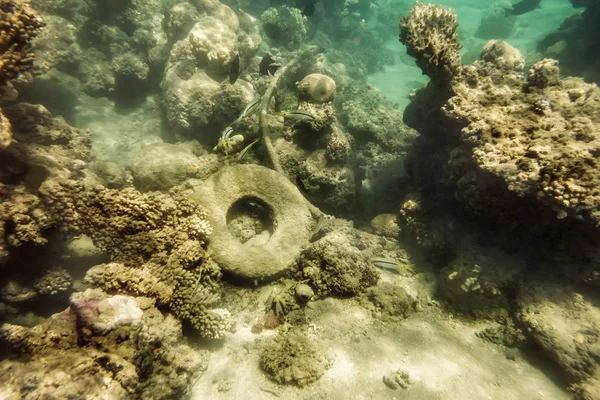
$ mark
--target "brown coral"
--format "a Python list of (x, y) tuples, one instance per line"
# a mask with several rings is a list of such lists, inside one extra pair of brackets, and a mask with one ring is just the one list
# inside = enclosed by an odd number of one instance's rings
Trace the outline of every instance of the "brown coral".
[(428, 75), (435, 84), (446, 84), (461, 71), (460, 43), (456, 31), (458, 25), (454, 11), (445, 7), (417, 2), (407, 17), (403, 18), (400, 24), (400, 41), (406, 46), (408, 55), (415, 57), (417, 65), (422, 69), (424, 74)]
[(600, 153), (600, 118), (597, 113), (600, 108), (600, 89), (573, 77), (559, 82), (557, 64), (548, 60), (544, 60), (532, 66), (527, 83), (521, 80), (518, 73), (491, 69), (489, 64), (477, 63), (470, 67), (477, 84), (457, 83), (454, 87), (457, 95), (450, 99), (447, 106), (448, 116), (464, 121), (466, 125), (462, 130), (462, 139), (474, 146), (472, 153), (479, 167), (506, 182), (508, 189), (522, 196), (532, 196), (554, 208), (561, 219), (570, 214), (585, 218), (595, 225), (600, 224), (600, 163), (597, 158)]
[(214, 307), (220, 299), (219, 285), (221, 274), (219, 267), (207, 257), (205, 249), (212, 231), (203, 209), (175, 190), (168, 194), (156, 192), (142, 194), (134, 189), (111, 190), (100, 187), (89, 189), (77, 186), (73, 198), (76, 211), (72, 222), (93, 240), (98, 247), (109, 254), (113, 263), (92, 268), (86, 277), (87, 281), (107, 291), (150, 296), (171, 309), (175, 316), (187, 322), (206, 338), (222, 338), (231, 328), (228, 311)]
[[(146, 398), (159, 399), (189, 397), (192, 381), (207, 367), (208, 355), (207, 351), (193, 349), (184, 343), (181, 323), (170, 315), (163, 314), (146, 298), (132, 298), (124, 296), (109, 296), (96, 289), (72, 295), (70, 308), (32, 328), (9, 324), (0, 325), (0, 344), (3, 349), (16, 357), (4, 357), (0, 364), (0, 382), (3, 396), (10, 398)], [(79, 340), (83, 333), (86, 337), (86, 343)]]
[(6, 83), (6, 81), (17, 78), (20, 74), (27, 71), (33, 67), (34, 55), (30, 42), (40, 31), (44, 24), (41, 18), (30, 6), (30, 0), (0, 0), (0, 86)]

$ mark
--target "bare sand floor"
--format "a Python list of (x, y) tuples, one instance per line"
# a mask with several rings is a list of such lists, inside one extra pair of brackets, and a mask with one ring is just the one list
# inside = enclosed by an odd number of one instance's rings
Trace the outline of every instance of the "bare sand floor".
[[(375, 317), (357, 301), (350, 299), (327, 299), (313, 302), (306, 312), (310, 324), (307, 329), (309, 338), (323, 342), (333, 359), (333, 365), (320, 380), (304, 388), (281, 386), (269, 379), (259, 368), (259, 355), (262, 343), (277, 335), (277, 331), (264, 331), (259, 334), (250, 333), (251, 325), (263, 311), (260, 307), (251, 309), (265, 300), (271, 289), (267, 286), (260, 291), (256, 303), (237, 315), (237, 332), (223, 342), (222, 346), (213, 352), (208, 369), (195, 385), (193, 399), (266, 399), (270, 398), (307, 399), (509, 399), (569, 399), (570, 395), (517, 352), (515, 357), (508, 357), (503, 348), (478, 338), (474, 333), (484, 327), (455, 318), (430, 299), (427, 288), (421, 287), (419, 311), (401, 322), (385, 322)], [(398, 369), (409, 373), (411, 384), (407, 389), (392, 390), (382, 382), (383, 376)], [(384, 276), (384, 280), (395, 281), (414, 295), (421, 283), (418, 278), (408, 278)]]

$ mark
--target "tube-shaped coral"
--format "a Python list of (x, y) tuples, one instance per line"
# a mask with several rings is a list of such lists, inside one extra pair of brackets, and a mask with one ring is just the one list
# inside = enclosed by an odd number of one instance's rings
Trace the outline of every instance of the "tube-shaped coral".
[(38, 34), (44, 23), (40, 16), (31, 8), (29, 0), (0, 0), (0, 86), (10, 80), (14, 79), (24, 72), (30, 70), (33, 64), (34, 56), (30, 42)]

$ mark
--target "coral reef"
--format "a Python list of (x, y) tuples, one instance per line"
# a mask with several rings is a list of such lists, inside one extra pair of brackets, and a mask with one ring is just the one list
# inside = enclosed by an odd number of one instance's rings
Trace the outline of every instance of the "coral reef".
[(302, 387), (320, 379), (323, 374), (330, 368), (332, 363), (330, 358), (319, 343), (308, 338), (304, 333), (292, 330), (279, 335), (265, 345), (260, 355), (260, 366), (270, 377), (279, 383), (290, 385), (296, 385)]
[[(162, 73), (170, 44), (162, 26), (163, 6), (159, 0), (142, 1), (134, 0), (108, 6), (99, 3), (74, 0), (70, 1), (35, 2), (48, 22), (47, 28), (34, 44), (34, 48), (40, 56), (40, 63), (36, 65), (36, 72), (43, 77), (52, 67), (79, 80), (81, 90), (92, 96), (108, 96), (122, 107), (132, 107), (143, 103), (150, 90), (158, 87), (157, 75)], [(35, 81), (31, 84), (35, 87), (40, 83)]]
[(126, 272), (121, 264), (92, 268), (88, 273), (87, 281), (107, 291), (152, 296), (171, 309), (174, 314), (194, 327), (204, 337), (218, 339), (228, 333), (232, 327), (227, 312), (214, 306), (219, 302), (219, 282), (221, 274), (217, 265), (206, 258), (205, 248), (212, 231), (205, 212), (197, 205), (175, 191), (167, 195), (156, 192), (142, 194), (129, 188), (119, 191), (97, 187), (89, 189), (74, 188), (73, 200), (75, 212), (72, 222), (93, 240), (96, 245), (110, 255), (112, 263), (122, 263), (136, 271)]
[(141, 191), (158, 190), (165, 190), (182, 183), (187, 179), (191, 178), (206, 179), (213, 173), (217, 171), (219, 165), (216, 154), (202, 154), (206, 152), (199, 146), (193, 143), (181, 143), (175, 144), (157, 143), (142, 148), (136, 155), (131, 169), (135, 187)]
[(407, 16), (400, 22), (400, 41), (407, 47), (407, 54), (415, 58), (417, 64), (436, 86), (448, 84), (451, 79), (461, 71), (460, 43), (456, 31), (458, 25), (455, 14), (451, 9), (435, 5), (418, 2)]
[(30, 70), (33, 66), (34, 56), (31, 45), (32, 39), (37, 36), (44, 25), (42, 18), (31, 8), (29, 0), (2, 0), (0, 3), (0, 11), (2, 15), (0, 22), (0, 86), (6, 85), (7, 81), (15, 79), (21, 74)]
[[(3, 111), (11, 122), (11, 129), (14, 140), (7, 148), (1, 149), (0, 168), (2, 178), (0, 185), (1, 200), (0, 207), (0, 260), (7, 258), (11, 248), (20, 247), (25, 244), (42, 245), (47, 243), (46, 233), (51, 228), (59, 225), (67, 210), (62, 200), (53, 203), (48, 197), (56, 179), (67, 179), (81, 177), (81, 170), (85, 167), (89, 154), (89, 133), (70, 127), (60, 118), (54, 118), (44, 107), (24, 103), (5, 106)], [(59, 193), (51, 195), (57, 197)]]
[(335, 295), (340, 296), (351, 296), (359, 294), (377, 283), (379, 276), (378, 271), (368, 263), (368, 257), (359, 250), (360, 237), (356, 237), (352, 230), (340, 229), (327, 234), (322, 238), (311, 244), (301, 255), (293, 274), (296, 279), (306, 282), (313, 287), (319, 296)]
[(400, 235), (401, 229), (397, 221), (397, 216), (394, 214), (380, 214), (373, 218), (371, 222), (371, 226), (375, 234), (392, 238), (396, 238)]
[(399, 370), (386, 374), (383, 378), (383, 383), (391, 389), (393, 390), (402, 389), (408, 389), (411, 383), (410, 376), (406, 371)]
[(190, 348), (183, 340), (181, 324), (170, 315), (163, 315), (148, 298), (135, 298), (124, 296), (109, 296), (97, 289), (72, 295), (69, 309), (32, 328), (27, 328), (17, 325), (5, 324), (0, 327), (0, 346), (9, 357), (0, 362), (0, 396), (7, 398), (66, 398), (77, 396), (92, 398), (126, 398), (133, 397), (159, 399), (181, 398), (189, 394), (189, 389), (193, 381), (208, 365), (208, 353)]
[(280, 45), (299, 44), (305, 41), (307, 36), (307, 27), (306, 29), (307, 18), (303, 16), (301, 10), (284, 6), (277, 8), (270, 8), (261, 15), (261, 20), (264, 29), (268, 36)]
[[(485, 46), (478, 61), (453, 70), (445, 80), (446, 86), (429, 85), (416, 95), (412, 105), (420, 117), (428, 113), (430, 120), (423, 124), (414, 115), (406, 121), (419, 130), (418, 147), (411, 168), (422, 192), (420, 197), (406, 201), (401, 208), (402, 228), (431, 247), (437, 232), (433, 228), (433, 210), (444, 208), (470, 225), (470, 236), (486, 238), (479, 243), (464, 241), (456, 247), (457, 258), (439, 271), (438, 293), (453, 308), (476, 317), (495, 318), (504, 328), (485, 330), (480, 337), (520, 347), (524, 342), (523, 334), (561, 367), (579, 398), (595, 398), (598, 386), (597, 350), (598, 340), (596, 296), (583, 282), (597, 286), (600, 281), (599, 231), (600, 223), (598, 143), (600, 99), (598, 88), (578, 78), (560, 79), (558, 64), (555, 60), (545, 59), (536, 63), (524, 74), (524, 63), (517, 50), (502, 42), (492, 41)], [(445, 35), (454, 24), (438, 10), (430, 28), (440, 31), (432, 37), (447, 39), (438, 47), (447, 52), (441, 59), (452, 59), (456, 54), (456, 38)], [(402, 38), (408, 42), (423, 41), (406, 35)], [(420, 62), (424, 72), (430, 73), (430, 65)], [(417, 54), (426, 62), (428, 54)], [(453, 248), (451, 241), (444, 241), (449, 249)], [(430, 160), (418, 161), (426, 155)]]
[(238, 78), (233, 85), (219, 83), (228, 77), (233, 60), (243, 57), (250, 57), (258, 48), (261, 42), (256, 38), (251, 26), (241, 23), (233, 13), (233, 20), (228, 24), (213, 16), (203, 16), (205, 24), (198, 22), (186, 38), (175, 43), (172, 49), (161, 85), (164, 111), (167, 122), (174, 130), (173, 134), (179, 138), (194, 138), (212, 147), (216, 144), (219, 132), (235, 119), (240, 113), (256, 96), (254, 87), (242, 78)]
[(309, 74), (298, 83), (298, 91), (300, 100), (301, 100), (313, 103), (325, 103), (333, 101), (336, 90), (336, 85), (334, 80), (328, 76), (321, 74)]
[[(598, 183), (600, 167), (597, 157), (600, 98), (598, 88), (576, 78), (560, 79), (556, 61), (542, 60), (529, 69), (526, 80), (520, 70), (524, 63), (518, 59), (518, 51), (495, 41), (482, 52), (482, 60), (468, 66), (446, 69), (446, 87), (429, 86), (419, 92), (411, 106), (416, 112), (407, 122), (417, 128), (422, 136), (423, 151), (435, 152), (440, 165), (447, 165), (429, 177), (443, 183), (428, 183), (440, 193), (452, 196), (475, 216), (514, 241), (511, 245), (538, 264), (540, 259), (552, 263), (570, 277), (579, 281), (598, 282), (600, 262), (596, 255), (600, 209)], [(457, 38), (446, 34), (454, 28), (455, 22), (442, 10), (430, 12), (432, 27), (439, 31), (431, 37), (447, 40), (439, 45), (445, 55), (439, 55), (443, 59), (452, 59), (457, 53)], [(421, 35), (427, 31), (405, 31), (403, 40), (410, 43), (423, 41)], [(419, 53), (424, 71), (430, 73), (431, 67), (424, 63), (429, 57)], [(525, 234), (524, 226), (535, 227), (536, 234)], [(405, 24), (414, 17), (419, 24), (423, 19), (413, 12)], [(418, 119), (427, 113), (429, 120), (424, 123)], [(556, 234), (563, 231), (558, 244)], [(505, 221), (515, 221), (511, 226)]]
[(486, 248), (466, 238), (459, 246), (457, 258), (448, 265), (440, 270), (438, 280), (438, 292), (442, 298), (446, 299), (453, 308), (466, 314), (484, 318), (495, 318), (508, 315), (510, 295), (515, 291), (516, 281), (525, 270), (525, 263), (519, 259), (493, 248)]

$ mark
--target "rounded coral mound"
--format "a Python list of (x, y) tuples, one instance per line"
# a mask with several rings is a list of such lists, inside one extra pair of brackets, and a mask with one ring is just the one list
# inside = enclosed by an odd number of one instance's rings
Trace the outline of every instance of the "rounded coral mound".
[(331, 102), (334, 98), (336, 90), (336, 85), (334, 80), (327, 75), (319, 74), (308, 74), (298, 85), (299, 99), (312, 103), (318, 103), (316, 104)]
[(379, 278), (378, 271), (371, 266), (366, 258), (354, 244), (352, 234), (346, 230), (331, 232), (321, 239), (313, 243), (303, 252), (296, 268), (295, 275), (297, 279), (305, 280), (316, 289), (317, 293), (322, 296), (330, 295), (347, 296), (357, 295), (369, 287), (375, 285)]
[(260, 366), (271, 378), (280, 383), (285, 384), (293, 384), (301, 387), (311, 383), (321, 378), (324, 373), (331, 367), (331, 361), (321, 345), (314, 341), (310, 341), (306, 335), (302, 333), (294, 331), (290, 331), (277, 337), (265, 346), (260, 356)]

